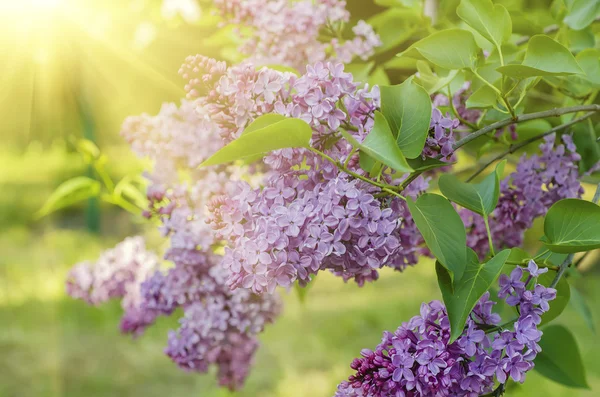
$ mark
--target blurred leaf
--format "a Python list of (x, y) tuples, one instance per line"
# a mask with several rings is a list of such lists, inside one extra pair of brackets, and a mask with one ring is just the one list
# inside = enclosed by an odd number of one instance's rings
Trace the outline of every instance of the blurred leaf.
[(489, 108), (495, 106), (497, 102), (497, 94), (492, 88), (487, 85), (483, 85), (478, 89), (467, 99), (466, 104), (467, 108), (482, 108), (480, 109)]
[(86, 139), (77, 139), (75, 146), (77, 151), (83, 156), (84, 160), (87, 164), (91, 164), (95, 160), (99, 158), (101, 154), (100, 150), (94, 142), (90, 140)]
[[(310, 147), (309, 142), (312, 136), (312, 130), (310, 126), (302, 120), (294, 118), (288, 118), (282, 120), (242, 135), (219, 150), (199, 166), (202, 167), (226, 163), (283, 148)], [(257, 120), (266, 116), (261, 116), (253, 123), (263, 123)], [(269, 122), (274, 119), (267, 114)]]
[(438, 31), (415, 43), (406, 50), (398, 55), (400, 57), (406, 57), (418, 59), (424, 59), (436, 65), (446, 69), (452, 69), (473, 68), (475, 64), (479, 50), (472, 33), (468, 31), (459, 29), (447, 29), (449, 30)]
[(113, 194), (117, 197), (121, 197), (126, 199), (134, 203), (138, 207), (142, 209), (147, 208), (148, 202), (146, 196), (142, 190), (137, 186), (135, 185), (130, 177), (126, 176), (119, 181), (116, 185), (114, 189)]
[(92, 197), (96, 197), (100, 193), (101, 187), (100, 183), (97, 181), (88, 177), (83, 176), (79, 176), (66, 181), (57, 187), (50, 195), (41, 209), (34, 215), (39, 218), (47, 215), (52, 212), (72, 205)]
[(423, 28), (423, 20), (420, 11), (412, 9), (389, 9), (369, 19), (368, 22), (376, 31), (380, 38), (382, 45), (376, 48), (375, 51), (377, 54), (385, 52), (399, 46), (403, 43), (408, 40), (419, 30)]
[(541, 351), (537, 356), (534, 362), (535, 366), (534, 369), (547, 378), (553, 381), (570, 387), (581, 388), (589, 388), (586, 378), (585, 370), (577, 344), (574, 337), (568, 329), (561, 325), (553, 325), (544, 328), (542, 337), (540, 343)]
[(354, 81), (362, 82), (366, 82), (373, 67), (375, 63), (373, 61), (368, 63), (352, 63), (345, 66), (345, 72), (352, 73)]
[(600, 207), (597, 205), (588, 201), (577, 199), (564, 199), (555, 203), (549, 210), (544, 220), (545, 244), (547, 248), (554, 252), (563, 253), (574, 253), (592, 250), (600, 247)]
[(381, 162), (394, 170), (401, 172), (412, 172), (412, 168), (408, 164), (403, 154), (397, 145), (391, 130), (385, 118), (381, 112), (375, 110), (375, 121), (372, 129), (361, 144), (351, 135), (342, 129), (340, 131), (344, 137), (356, 148), (364, 152), (373, 159)]
[(595, 45), (595, 39), (594, 34), (590, 28), (577, 31), (569, 29), (567, 32), (567, 38), (569, 45), (570, 50), (576, 53), (582, 51), (586, 49), (593, 49)]
[(496, 169), (479, 183), (467, 183), (460, 181), (454, 174), (444, 174), (440, 176), (438, 186), (441, 191), (449, 200), (481, 215), (488, 215), (493, 212), (498, 202), (500, 191), (499, 183), (502, 176), (506, 160), (504, 160), (497, 164)]
[(508, 76), (518, 78), (524, 78), (536, 76), (556, 76), (583, 73), (583, 71), (569, 50), (559, 43), (545, 35), (537, 35), (530, 38), (524, 61), (521, 65), (512, 64), (500, 67), (496, 70)]
[(571, 297), (570, 302), (572, 306), (575, 310), (584, 320), (589, 329), (594, 333), (596, 333), (595, 326), (591, 310), (584, 296), (575, 288), (571, 286)]
[(586, 172), (600, 161), (600, 143), (596, 142), (597, 134), (590, 118), (585, 122), (579, 123), (572, 127), (574, 131), (572, 137), (577, 149), (577, 152), (581, 155), (581, 159), (579, 162), (579, 169), (581, 174)]
[(500, 50), (502, 44), (510, 39), (512, 28), (512, 24), (510, 16), (506, 8), (502, 5), (498, 4), (494, 5), (491, 0), (461, 0), (456, 12), (459, 17)]
[(390, 85), (390, 81), (383, 67), (380, 66), (376, 68), (375, 69), (368, 78), (368, 83), (372, 86), (376, 85), (381, 86)]
[(448, 271), (438, 263), (436, 263), (436, 271), (438, 278), (438, 282), (448, 314), (451, 330), (451, 335), (449, 343), (454, 342), (462, 333), (466, 322), (477, 302), (481, 297), (491, 286), (496, 279), (500, 274), (504, 265), (510, 254), (510, 250), (503, 250), (486, 263), (480, 264), (476, 253), (469, 248), (467, 251), (467, 263), (466, 268), (462, 277), (455, 285), (454, 290), (452, 288), (452, 282)]
[(571, 3), (568, 13), (562, 21), (572, 29), (577, 30), (582, 30), (591, 24), (596, 17), (600, 16), (600, 1), (594, 0), (576, 0)]
[(415, 201), (407, 197), (408, 208), (414, 220), (428, 247), (441, 264), (448, 270), (450, 279), (454, 281), (460, 280), (465, 270), (467, 257), (466, 240), (466, 234), (463, 222), (451, 203), (445, 198), (437, 194), (427, 193), (421, 196)]
[(516, 125), (518, 138), (517, 142), (521, 142), (533, 137), (541, 134), (549, 130), (553, 127), (547, 120), (543, 119), (539, 119), (535, 120), (529, 120), (522, 123), (519, 123)]
[[(568, 304), (570, 299), (570, 287), (565, 277), (562, 277), (556, 286), (557, 294), (556, 298), (550, 302), (550, 309), (542, 315), (542, 321), (540, 325), (546, 324), (559, 316), (564, 310)], [(539, 276), (537, 282), (545, 287), (549, 287), (557, 274), (553, 271), (549, 271)]]
[(585, 79), (591, 83), (594, 88), (600, 88), (600, 51), (593, 48), (589, 48), (584, 50), (577, 54), (576, 59), (579, 64), (583, 70), (585, 74)]
[(380, 87), (381, 97), (381, 111), (385, 117), (394, 136), (397, 136), (397, 143), (400, 149), (407, 158), (415, 158), (421, 155), (430, 126), (432, 107), (430, 96), (423, 88), (415, 83), (411, 77), (400, 85)]

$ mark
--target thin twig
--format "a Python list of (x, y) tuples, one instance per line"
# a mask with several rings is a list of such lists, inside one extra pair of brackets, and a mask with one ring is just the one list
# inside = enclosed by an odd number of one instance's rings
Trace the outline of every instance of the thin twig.
[(497, 155), (484, 164), (473, 174), (465, 182), (470, 182), (471, 181), (488, 167), (496, 161), (503, 158), (508, 155), (513, 153), (522, 148), (534, 142), (543, 138), (548, 135), (552, 134), (556, 132), (569, 127), (574, 124), (578, 123), (585, 120), (589, 118), (595, 114), (595, 112), (589, 112), (584, 115), (575, 119), (574, 119), (567, 123), (557, 126), (542, 134), (535, 136), (517, 144), (513, 144), (505, 151)]

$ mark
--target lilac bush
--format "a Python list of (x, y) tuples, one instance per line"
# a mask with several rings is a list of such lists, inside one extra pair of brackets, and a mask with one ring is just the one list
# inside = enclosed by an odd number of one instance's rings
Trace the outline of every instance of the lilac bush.
[[(365, 349), (350, 365), (354, 373), (339, 385), (335, 397), (500, 396), (509, 382), (523, 382), (542, 350), (543, 320), (552, 311), (561, 312), (567, 302), (555, 298), (569, 286), (563, 277), (575, 254), (600, 248), (595, 226), (600, 220), (597, 206), (583, 200), (581, 177), (598, 169), (582, 148), (573, 143), (574, 125), (594, 116), (600, 106), (590, 103), (530, 113), (527, 92), (544, 77), (552, 76), (570, 87), (579, 81), (565, 77), (585, 71), (568, 49), (546, 35), (529, 37), (526, 53), (506, 64), (502, 52), (511, 37), (510, 13), (488, 1), (462, 0), (456, 14), (496, 48), (484, 54), (469, 30), (451, 29), (416, 38), (400, 58), (413, 58), (419, 73), (390, 85), (385, 68), (393, 69), (377, 50), (390, 36), (380, 18), (396, 18), (394, 11), (371, 19), (382, 35), (362, 19), (347, 28), (351, 18), (344, 1), (216, 0), (213, 5), (222, 23), (235, 25), (245, 60), (235, 64), (199, 55), (189, 56), (179, 70), (188, 96), (178, 104), (164, 104), (157, 115), (130, 116), (123, 124), (122, 134), (136, 155), (151, 159), (154, 166), (144, 174), (148, 182), (143, 216), (155, 222), (167, 243), (162, 262), (146, 249), (142, 237), (128, 238), (93, 263), (76, 264), (66, 281), (68, 294), (96, 306), (110, 299), (121, 299), (124, 312), (120, 331), (138, 336), (159, 317), (182, 313), (178, 328), (167, 335), (166, 355), (182, 369), (204, 373), (215, 367), (219, 384), (234, 390), (242, 388), (259, 345), (257, 336), (282, 312), (278, 291), (305, 287), (324, 269), (359, 286), (378, 280), (382, 268), (404, 271), (426, 257), (434, 259), (443, 301), (424, 302), (419, 315), (388, 333), (374, 350)], [(480, 167), (469, 180), (498, 160), (497, 168), (474, 183), (437, 184), (449, 174), (459, 175), (467, 153), (458, 150), (481, 141), (504, 143), (508, 148)], [(561, 117), (550, 130), (525, 139), (516, 135), (516, 125), (523, 121)], [(544, 218), (543, 250), (535, 256), (523, 250), (525, 233), (540, 233), (532, 228), (537, 218)], [(560, 71), (543, 60), (530, 61), (541, 53), (537, 46), (554, 49), (568, 67)], [(513, 158), (514, 164), (499, 160), (540, 139), (539, 151)], [(513, 309), (514, 318), (500, 319), (492, 293)], [(472, 18), (473, 12), (488, 24), (501, 24), (490, 32)], [(504, 77), (491, 81), (493, 73), (478, 73), (485, 67)], [(488, 18), (490, 14), (506, 11), (507, 18)], [(550, 254), (565, 254), (559, 264)], [(543, 274), (556, 271), (550, 283)], [(439, 186), (444, 196), (430, 192)], [(501, 270), (514, 265), (509, 275)], [(504, 178), (504, 167), (513, 171)]]

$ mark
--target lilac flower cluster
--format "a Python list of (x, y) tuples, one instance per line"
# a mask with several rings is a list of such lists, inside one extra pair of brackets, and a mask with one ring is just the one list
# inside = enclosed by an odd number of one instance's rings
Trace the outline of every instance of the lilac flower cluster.
[[(498, 205), (490, 217), (490, 227), (494, 243), (501, 247), (516, 247), (522, 244), (525, 231), (531, 227), (535, 219), (544, 215), (555, 202), (565, 198), (581, 197), (583, 189), (578, 179), (579, 175), (577, 162), (581, 159), (570, 136), (566, 135), (561, 136), (564, 144), (555, 145), (555, 135), (548, 135), (539, 147), (541, 151), (540, 155), (522, 156), (515, 172), (501, 182), (501, 192)], [(460, 214), (467, 229), (467, 244), (481, 256), (483, 256), (490, 250), (484, 222), (482, 217), (466, 209), (461, 209)]]
[(430, 132), (426, 140), (426, 144), (422, 153), (423, 159), (428, 158), (434, 158), (439, 155), (443, 155), (442, 159), (448, 161), (455, 161), (454, 150), (453, 146), (456, 142), (453, 130), (459, 126), (460, 124), (459, 120), (451, 118), (449, 115), (443, 116), (440, 110), (434, 107), (432, 111), (432, 115), (430, 123)]
[(141, 309), (142, 297), (139, 286), (146, 278), (158, 269), (159, 265), (158, 257), (146, 249), (143, 237), (128, 237), (112, 249), (104, 252), (95, 263), (83, 262), (76, 265), (72, 268), (68, 275), (66, 284), (67, 292), (72, 298), (81, 299), (94, 306), (104, 303), (111, 299), (121, 298), (124, 312), (121, 322), (122, 327), (128, 328), (130, 324), (136, 324), (136, 330), (152, 324), (155, 320), (156, 314), (146, 312)]
[(216, 255), (196, 255), (194, 264), (187, 261), (175, 261), (175, 266), (164, 273), (159, 271), (141, 285), (141, 292), (144, 299), (141, 307), (144, 311), (169, 315), (178, 307), (184, 307), (184, 316), (180, 321), (180, 329), (169, 332), (168, 345), (165, 352), (180, 368), (203, 373), (207, 372), (211, 364), (217, 365), (219, 383), (233, 390), (242, 385), (253, 359), (253, 355), (258, 345), (256, 335), (262, 331), (265, 325), (272, 322), (280, 312), (280, 304), (276, 295), (257, 296), (244, 289), (231, 291), (225, 283), (226, 271), (218, 264), (219, 260)]
[(495, 302), (489, 300), (489, 292), (482, 297), (473, 310), (459, 339), (450, 344), (450, 325), (445, 307), (440, 301), (434, 301), (422, 305), (420, 315), (403, 324), (393, 333), (385, 332), (381, 342), (374, 351), (367, 349), (361, 350), (361, 357), (354, 360), (351, 365), (355, 373), (339, 385), (335, 397), (448, 396), (465, 396), (474, 397), (491, 391), (496, 382), (503, 384), (510, 378), (517, 382), (523, 382), (527, 372), (533, 368), (536, 355), (541, 351), (539, 344), (542, 334), (537, 328), (541, 321), (541, 315), (549, 309), (549, 302), (556, 297), (556, 291), (536, 283), (531, 289), (530, 282), (547, 269), (540, 269), (532, 260), (527, 269), (516, 267), (509, 276), (502, 275), (499, 280), (500, 289), (498, 296), (510, 305), (519, 307), (519, 318), (515, 321), (513, 330), (503, 329), (498, 326), (501, 320), (499, 315), (492, 312)]
[(373, 54), (375, 48), (381, 45), (380, 39), (366, 22), (360, 20), (352, 30), (355, 36), (350, 40), (345, 41), (336, 37), (321, 42), (321, 32), (327, 28), (336, 30), (341, 23), (348, 22), (350, 16), (345, 7), (347, 2), (340, 0), (295, 1), (283, 0), (216, 0), (215, 5), (227, 22), (243, 25), (251, 31), (239, 51), (248, 56), (249, 61), (257, 65), (285, 65), (301, 70), (308, 64), (328, 60), (335, 60), (348, 63), (357, 56), (365, 60)]
[[(258, 293), (274, 290), (277, 285), (287, 287), (295, 281), (305, 284), (320, 270), (328, 269), (348, 280), (353, 278), (360, 284), (377, 278), (377, 270), (385, 265), (400, 270), (416, 262), (421, 238), (404, 204), (396, 200), (382, 201), (374, 196), (380, 191), (371, 185), (353, 178), (328, 161), (305, 149), (283, 149), (264, 156), (264, 163), (269, 169), (262, 188), (253, 189), (246, 183), (238, 183), (235, 193), (216, 198), (210, 206), (211, 225), (219, 238), (228, 242), (223, 262), (231, 274), (228, 283), (233, 287), (249, 288)], [(312, 146), (323, 150), (333, 159), (345, 162), (356, 173), (365, 173), (359, 168), (357, 155), (353, 154), (351, 145), (335, 132), (342, 125), (351, 124), (357, 131), (351, 132), (361, 141), (373, 126), (372, 113), (380, 105), (378, 88), (359, 87), (350, 74), (344, 72), (342, 64), (316, 63), (301, 77), (287, 76), (287, 87), (283, 86), (272, 96), (273, 110), (277, 113), (306, 120), (313, 129)], [(229, 97), (214, 95), (212, 105), (218, 115), (215, 121), (230, 126), (228, 138), (237, 134), (239, 127), (248, 123), (249, 116), (242, 125), (234, 121), (233, 113), (225, 114), (235, 103), (254, 104), (251, 113), (258, 114), (257, 97), (246, 95), (254, 90), (251, 84), (242, 84), (242, 91), (231, 92)], [(427, 181), (421, 178), (405, 193), (414, 197), (429, 187)], [(228, 81), (230, 73), (238, 73), (229, 68), (219, 80), (214, 92), (222, 91), (222, 81)], [(213, 81), (217, 79), (199, 77), (198, 81)], [(201, 63), (210, 65), (204, 58)], [(269, 71), (263, 68), (258, 74)]]

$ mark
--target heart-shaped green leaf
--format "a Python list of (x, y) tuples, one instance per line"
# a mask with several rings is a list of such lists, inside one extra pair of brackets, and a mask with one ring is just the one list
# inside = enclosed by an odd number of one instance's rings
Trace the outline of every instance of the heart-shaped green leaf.
[(542, 337), (540, 343), (541, 351), (537, 356), (534, 362), (535, 366), (534, 369), (544, 376), (553, 381), (570, 387), (581, 388), (589, 388), (586, 378), (585, 369), (575, 338), (568, 329), (561, 325), (553, 325), (544, 328)]
[(429, 249), (437, 259), (449, 272), (450, 280), (460, 280), (464, 272), (466, 264), (466, 234), (463, 222), (451, 203), (445, 198), (436, 194), (427, 193), (422, 195), (415, 201), (407, 199), (408, 208)]
[(454, 174), (442, 174), (439, 180), (439, 187), (442, 193), (450, 200), (468, 209), (483, 215), (489, 215), (495, 208), (498, 201), (500, 190), (499, 184), (504, 168), (506, 159), (498, 164), (495, 170), (491, 173), (481, 182), (476, 184), (460, 182)]
[(411, 77), (400, 85), (380, 87), (381, 97), (381, 111), (385, 117), (393, 133), (397, 138), (397, 143), (400, 149), (407, 158), (415, 158), (421, 155), (430, 126), (432, 107), (430, 96), (423, 88), (414, 82)]
[(491, 0), (462, 0), (456, 10), (458, 16), (486, 39), (492, 43), (496, 48), (500, 50), (501, 44), (509, 40), (512, 32), (512, 24), (510, 16), (506, 8), (500, 4), (494, 5)]
[(419, 41), (413, 44), (406, 50), (397, 56), (419, 59), (424, 59), (436, 65), (449, 70), (456, 69), (473, 68), (475, 64), (479, 50), (472, 33), (468, 31), (460, 29), (449, 29), (434, 33)]
[(592, 250), (600, 247), (600, 206), (588, 201), (577, 199), (565, 199), (557, 202), (549, 209), (544, 221), (545, 244), (547, 248), (554, 252), (563, 253), (574, 253)]
[(561, 76), (573, 74), (584, 73), (571, 53), (568, 49), (556, 41), (545, 35), (537, 35), (530, 38), (524, 61), (521, 65), (513, 64), (499, 67), (497, 70), (505, 75), (521, 79), (536, 76)]
[(394, 137), (386, 119), (381, 112), (375, 111), (374, 122), (373, 128), (361, 144), (351, 135), (346, 131), (340, 130), (342, 134), (352, 145), (365, 153), (373, 159), (378, 161), (399, 172), (412, 172), (413, 170), (408, 164), (403, 154), (397, 145)]
[(454, 289), (452, 289), (452, 281), (447, 270), (438, 263), (436, 265), (436, 270), (438, 282), (449, 317), (451, 330), (451, 335), (449, 343), (454, 342), (462, 333), (466, 322), (477, 302), (481, 297), (491, 286), (496, 279), (500, 274), (504, 265), (510, 254), (510, 250), (503, 250), (486, 263), (480, 264), (476, 253), (469, 248), (467, 252), (467, 264), (464, 274), (460, 280), (454, 283)]
[(493, 107), (497, 102), (497, 94), (492, 88), (487, 85), (483, 85), (478, 89), (467, 99), (466, 104), (467, 108), (478, 108), (483, 109)]

